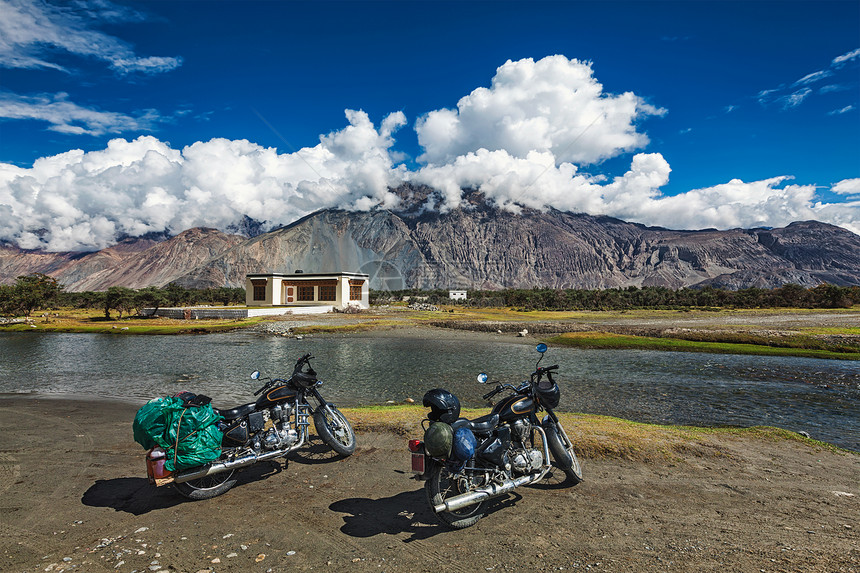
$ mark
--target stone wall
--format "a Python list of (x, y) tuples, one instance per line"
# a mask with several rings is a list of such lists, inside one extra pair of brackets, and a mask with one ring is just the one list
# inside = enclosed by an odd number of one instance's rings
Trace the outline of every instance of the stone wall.
[(142, 314), (146, 316), (153, 316), (176, 319), (196, 320), (199, 319), (243, 319), (248, 317), (248, 309), (243, 307), (232, 308), (220, 307), (200, 307), (178, 308), (161, 308), (155, 309), (151, 308), (143, 309)]

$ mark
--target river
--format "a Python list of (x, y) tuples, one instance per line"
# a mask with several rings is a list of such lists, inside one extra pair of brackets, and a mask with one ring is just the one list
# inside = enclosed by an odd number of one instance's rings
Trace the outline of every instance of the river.
[[(83, 334), (0, 333), (0, 393), (41, 393), (55, 395), (92, 395), (138, 402), (186, 390), (211, 396), (215, 405), (228, 408), (251, 400), (259, 384), (248, 377), (255, 368), (270, 376), (288, 376), (296, 358), (310, 351), (326, 398), (344, 407), (414, 400), (418, 403), (426, 390), (440, 386), (457, 394), (465, 406), (483, 407), (480, 396), (490, 389), (475, 382), (476, 374), (485, 370), (492, 380), (516, 383), (527, 377), (539, 356), (533, 347), (507, 338), (460, 340), (382, 336), (289, 338), (237, 332), (224, 334), (164, 336), (135, 336)], [(809, 434), (815, 438), (860, 452), (860, 369), (857, 362), (786, 357), (770, 357), (626, 350), (585, 350), (551, 347), (541, 365), (560, 364), (558, 380), (562, 393), (561, 410), (616, 416), (636, 421), (707, 426), (736, 426), (769, 425)]]

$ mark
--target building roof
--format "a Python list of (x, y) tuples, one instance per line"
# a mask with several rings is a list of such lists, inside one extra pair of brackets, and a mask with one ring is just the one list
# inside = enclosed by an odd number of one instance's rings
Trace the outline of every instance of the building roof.
[(317, 279), (323, 277), (343, 276), (369, 279), (369, 274), (351, 272), (339, 271), (340, 272), (318, 273), (257, 273), (247, 274), (245, 278), (262, 278), (271, 277), (297, 279)]

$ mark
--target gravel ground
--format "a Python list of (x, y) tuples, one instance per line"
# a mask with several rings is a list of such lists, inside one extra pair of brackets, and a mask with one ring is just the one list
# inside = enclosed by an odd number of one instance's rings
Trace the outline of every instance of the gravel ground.
[(0, 571), (31, 573), (186, 572), (190, 573), (319, 571), (374, 572), (579, 571), (860, 572), (860, 456), (797, 442), (725, 435), (687, 455), (658, 460), (584, 459), (585, 482), (573, 488), (541, 486), (522, 488), (492, 503), (488, 515), (473, 527), (457, 532), (441, 527), (427, 506), (421, 483), (409, 479), (406, 437), (382, 432), (359, 432), (357, 453), (346, 459), (331, 458), (319, 442), (292, 454), (288, 463), (264, 463), (244, 471), (238, 485), (218, 499), (187, 503), (168, 486), (156, 489), (145, 480), (144, 451), (132, 440), (131, 423), (137, 406), (118, 403), (0, 396)]

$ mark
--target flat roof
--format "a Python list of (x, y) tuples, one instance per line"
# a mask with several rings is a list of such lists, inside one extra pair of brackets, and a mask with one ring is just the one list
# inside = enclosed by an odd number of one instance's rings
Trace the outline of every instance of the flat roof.
[(253, 278), (257, 277), (261, 278), (270, 277), (286, 278), (287, 277), (292, 279), (313, 278), (340, 276), (347, 276), (354, 277), (369, 278), (369, 274), (342, 271), (344, 272), (316, 273), (292, 273), (288, 274), (284, 273), (261, 273), (247, 274), (245, 278)]

